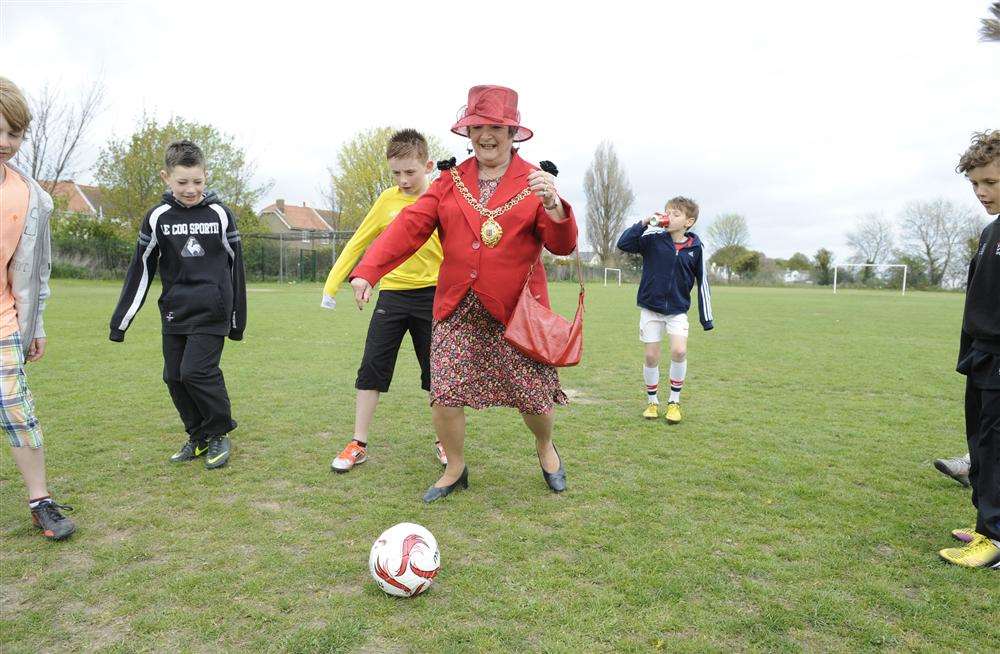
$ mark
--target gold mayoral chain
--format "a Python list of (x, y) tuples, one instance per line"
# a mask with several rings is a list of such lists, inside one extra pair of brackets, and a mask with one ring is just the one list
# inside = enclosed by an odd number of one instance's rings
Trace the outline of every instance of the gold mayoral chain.
[(502, 215), (531, 194), (530, 188), (526, 188), (502, 206), (492, 210), (488, 209), (475, 199), (462, 181), (455, 169), (451, 167), (449, 171), (457, 188), (468, 203), (474, 209), (483, 217), (488, 219), (481, 226), (481, 240), (488, 248), (494, 248), (500, 241), (503, 235), (502, 227), (495, 219)]

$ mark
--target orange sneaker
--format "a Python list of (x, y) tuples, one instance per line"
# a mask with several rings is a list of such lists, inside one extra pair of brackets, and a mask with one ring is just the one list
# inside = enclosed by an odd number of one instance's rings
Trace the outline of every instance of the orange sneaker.
[(351, 440), (341, 453), (335, 458), (331, 464), (331, 468), (338, 473), (343, 473), (349, 471), (355, 466), (365, 462), (367, 459), (367, 452), (366, 447), (355, 440)]
[(434, 441), (435, 449), (437, 457), (442, 466), (447, 466), (448, 460), (447, 455), (440, 441)]

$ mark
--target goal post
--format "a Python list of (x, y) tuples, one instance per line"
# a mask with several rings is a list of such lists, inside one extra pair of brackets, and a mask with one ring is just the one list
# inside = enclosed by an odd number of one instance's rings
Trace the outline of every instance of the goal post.
[(904, 264), (863, 264), (857, 263), (855, 264), (838, 264), (834, 266), (833, 287), (833, 292), (836, 293), (838, 285), (838, 270), (840, 267), (849, 268), (881, 268), (885, 269), (902, 268), (902, 275), (901, 294), (905, 296), (908, 266)]
[(615, 268), (609, 268), (605, 267), (604, 270), (604, 286), (608, 286), (608, 272), (617, 272), (617, 285), (620, 287), (622, 283), (621, 269)]

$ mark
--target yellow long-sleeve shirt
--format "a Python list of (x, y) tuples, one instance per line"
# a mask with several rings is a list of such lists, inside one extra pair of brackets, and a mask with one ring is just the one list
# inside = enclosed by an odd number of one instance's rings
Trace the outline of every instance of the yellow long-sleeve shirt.
[[(338, 257), (328, 276), (324, 289), (323, 305), (328, 307), (328, 299), (332, 299), (361, 257), (364, 251), (391, 223), (402, 209), (414, 203), (419, 196), (407, 195), (395, 186), (384, 191), (376, 201)], [(422, 247), (401, 265), (382, 278), (380, 289), (385, 290), (412, 290), (436, 285), (440, 266), (443, 258), (443, 250), (436, 230)]]

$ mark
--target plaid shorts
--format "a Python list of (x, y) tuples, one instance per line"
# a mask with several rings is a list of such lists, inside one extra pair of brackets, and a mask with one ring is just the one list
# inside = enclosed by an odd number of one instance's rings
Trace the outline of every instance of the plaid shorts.
[(35, 415), (33, 398), (28, 388), (24, 367), (24, 358), (20, 333), (16, 331), (11, 337), (0, 339), (0, 425), (7, 435), (12, 447), (23, 447), (28, 446), (34, 449), (42, 447), (43, 440), (41, 428)]

